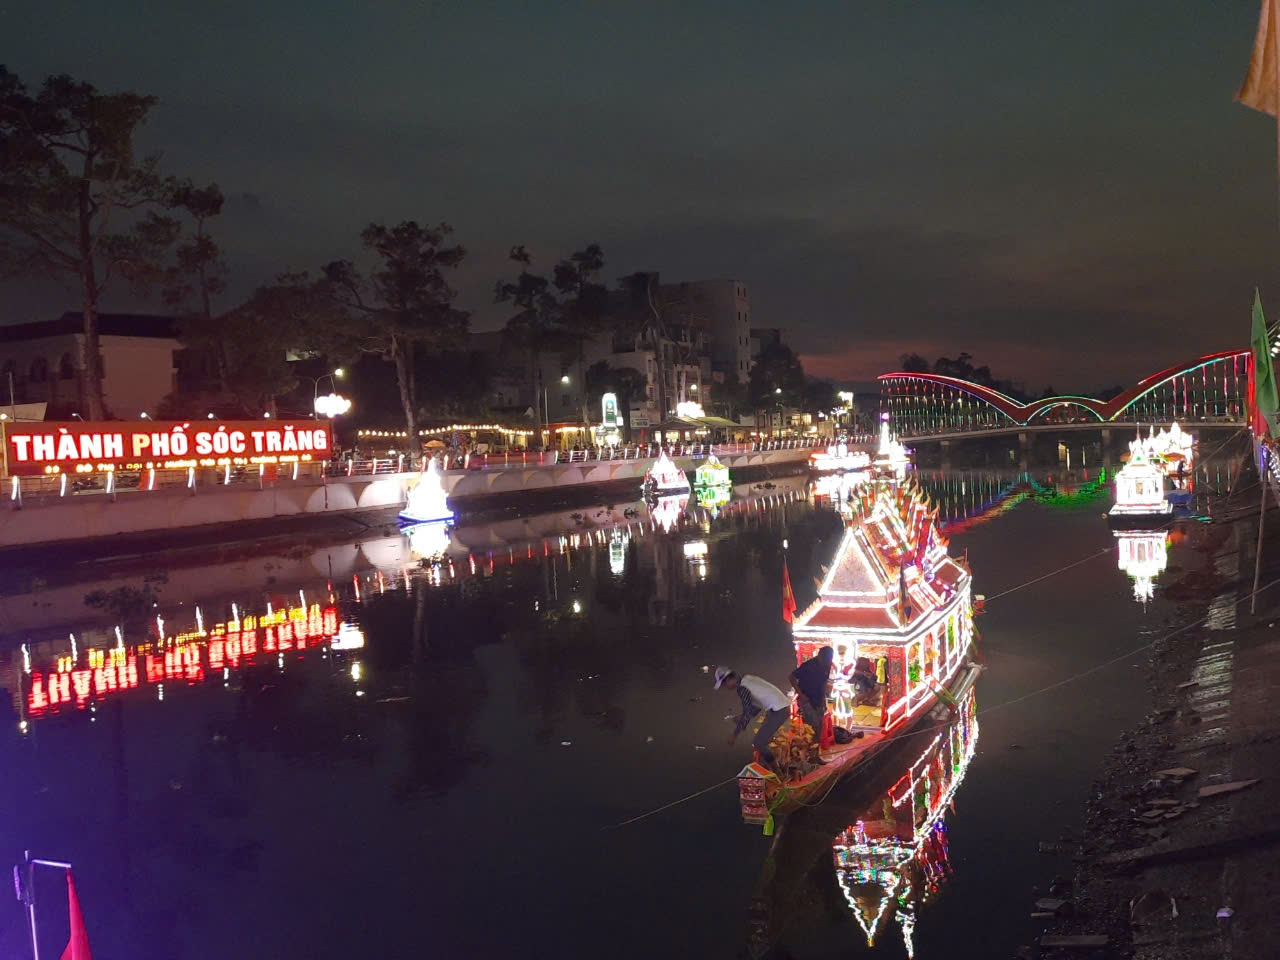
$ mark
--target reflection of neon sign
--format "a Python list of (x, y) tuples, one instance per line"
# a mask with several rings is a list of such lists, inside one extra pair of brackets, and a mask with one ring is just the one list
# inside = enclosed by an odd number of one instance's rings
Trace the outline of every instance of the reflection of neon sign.
[(61, 657), (52, 670), (33, 670), (26, 682), (26, 715), (33, 719), (68, 708), (85, 709), (89, 704), (144, 685), (172, 681), (193, 684), (201, 683), (213, 672), (239, 668), (252, 662), (259, 653), (278, 653), (294, 650), (303, 650), (339, 633), (336, 607), (323, 609), (317, 604), (307, 608), (300, 607), (214, 626), (210, 632), (194, 631), (131, 647), (89, 648), (82, 657)]

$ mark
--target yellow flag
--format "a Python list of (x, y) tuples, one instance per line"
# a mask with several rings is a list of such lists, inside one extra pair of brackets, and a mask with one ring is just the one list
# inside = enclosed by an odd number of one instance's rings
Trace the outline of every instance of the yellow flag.
[(1277, 29), (1280, 25), (1280, 8), (1276, 0), (1263, 0), (1255, 43), (1247, 76), (1236, 97), (1237, 101), (1251, 108), (1280, 118), (1280, 48), (1277, 43)]

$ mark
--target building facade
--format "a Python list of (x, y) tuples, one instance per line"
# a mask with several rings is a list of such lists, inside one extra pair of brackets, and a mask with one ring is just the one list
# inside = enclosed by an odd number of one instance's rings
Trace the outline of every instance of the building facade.
[[(98, 318), (99, 366), (108, 416), (123, 419), (136, 419), (142, 411), (152, 415), (164, 399), (175, 390), (178, 354), (182, 351), (173, 317), (130, 314), (100, 314)], [(78, 385), (78, 367), (83, 339), (83, 317), (78, 313), (66, 313), (56, 320), (0, 326), (0, 402), (46, 403), (49, 419), (69, 419), (82, 411)]]
[(750, 372), (752, 358), (750, 345), (752, 316), (748, 286), (740, 281), (729, 279), (714, 279), (660, 285), (659, 292), (663, 310), (669, 322), (698, 328), (706, 332), (712, 372), (722, 377), (735, 376), (744, 383)]

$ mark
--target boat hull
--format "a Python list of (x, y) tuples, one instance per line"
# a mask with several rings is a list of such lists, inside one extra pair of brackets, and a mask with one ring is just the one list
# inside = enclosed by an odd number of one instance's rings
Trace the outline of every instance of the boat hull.
[[(819, 801), (842, 779), (867, 769), (871, 760), (892, 744), (911, 732), (937, 708), (946, 708), (943, 698), (936, 697), (922, 703), (915, 712), (888, 733), (881, 732), (864, 738), (823, 757), (828, 762), (799, 781), (785, 784), (774, 778), (766, 783), (765, 793), (769, 814), (775, 818)], [(969, 692), (982, 669), (978, 663), (966, 662), (942, 685), (951, 700), (959, 701)], [(767, 821), (767, 816), (750, 815), (744, 805), (744, 822), (761, 823)]]

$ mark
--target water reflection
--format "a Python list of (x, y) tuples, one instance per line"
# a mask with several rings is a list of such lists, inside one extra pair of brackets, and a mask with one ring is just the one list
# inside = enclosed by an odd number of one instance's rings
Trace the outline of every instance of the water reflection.
[(1169, 530), (1163, 528), (1156, 530), (1116, 530), (1118, 567), (1132, 578), (1134, 599), (1144, 604), (1153, 599), (1156, 578), (1166, 569), (1168, 561)]
[(831, 915), (835, 901), (855, 922), (868, 948), (883, 947), (889, 924), (897, 924), (906, 956), (915, 957), (915, 932), (920, 907), (929, 904), (953, 875), (946, 818), (976, 750), (978, 731), (974, 692), (969, 691), (949, 724), (917, 733), (896, 748), (878, 773), (842, 785), (827, 802), (793, 817), (781, 829), (751, 909), (748, 945), (753, 956), (759, 957)]

